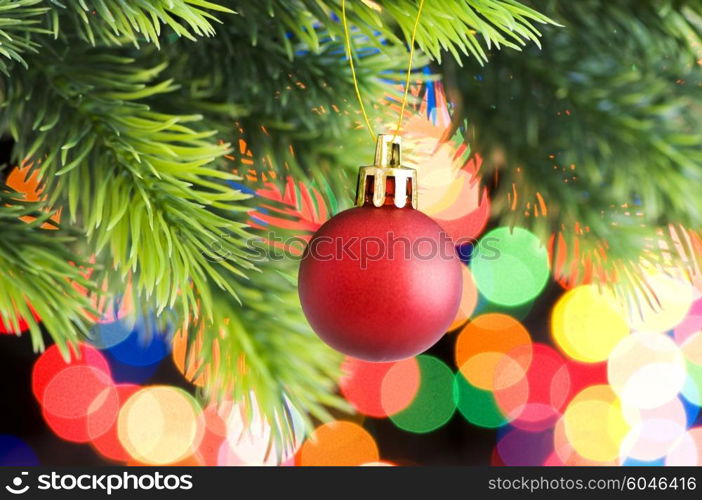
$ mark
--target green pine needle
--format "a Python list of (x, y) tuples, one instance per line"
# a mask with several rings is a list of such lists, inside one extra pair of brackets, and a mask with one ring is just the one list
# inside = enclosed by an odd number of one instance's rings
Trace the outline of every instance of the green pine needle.
[[(40, 204), (23, 202), (23, 197), (3, 187), (0, 191), (0, 226), (2, 230), (0, 241), (0, 316), (6, 327), (19, 333), (20, 318), (27, 322), (34, 350), (41, 351), (45, 348), (39, 321), (65, 356), (69, 354), (69, 347), (85, 335), (89, 326), (89, 318), (93, 310), (88, 294), (94, 291), (94, 285), (85, 277), (81, 267), (86, 263), (72, 251), (77, 240), (76, 233), (59, 228), (48, 219), (54, 214), (41, 210)], [(35, 319), (34, 311), (39, 319)]]
[(43, 0), (0, 0), (0, 72), (9, 77), (7, 61), (12, 59), (26, 67), (26, 62), (23, 56), (24, 53), (36, 53), (41, 45), (32, 38), (38, 34), (49, 32), (40, 26), (41, 22), (40, 16), (47, 12), (48, 8), (40, 5)]

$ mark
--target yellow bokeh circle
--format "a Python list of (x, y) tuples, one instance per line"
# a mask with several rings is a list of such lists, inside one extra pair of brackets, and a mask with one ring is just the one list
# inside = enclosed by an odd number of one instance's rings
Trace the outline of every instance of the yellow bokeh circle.
[(575, 396), (568, 406), (563, 417), (566, 437), (574, 451), (586, 459), (599, 462), (607, 462), (618, 458), (621, 444), (631, 428), (624, 415), (621, 403), (614, 391), (607, 385), (595, 385), (586, 388)]
[(177, 462), (187, 457), (195, 450), (202, 435), (199, 423), (200, 408), (192, 396), (180, 389), (169, 386), (148, 386), (134, 393), (125, 403), (118, 416), (118, 434), (121, 444), (134, 460), (146, 464), (163, 465)]
[(629, 327), (626, 321), (624, 312), (614, 296), (608, 289), (601, 289), (593, 285), (583, 285), (572, 289), (564, 294), (558, 301), (553, 309), (551, 326), (553, 339), (563, 352), (574, 360), (591, 363), (601, 362), (606, 360), (614, 347), (629, 333)]

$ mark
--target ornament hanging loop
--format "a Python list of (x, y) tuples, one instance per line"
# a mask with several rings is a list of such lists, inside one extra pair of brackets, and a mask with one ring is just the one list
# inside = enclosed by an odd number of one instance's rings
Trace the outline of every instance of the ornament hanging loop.
[(378, 134), (375, 153), (374, 166), (362, 166), (359, 170), (356, 200), (356, 206), (372, 205), (376, 207), (381, 207), (385, 205), (393, 205), (400, 209), (409, 206), (416, 209), (418, 201), (418, 193), (417, 174), (415, 169), (403, 167), (401, 163), (401, 138), (392, 134)]
[(374, 166), (383, 167), (397, 168), (401, 167), (401, 141), (400, 137), (388, 134), (379, 134), (377, 138), (375, 153)]
[[(346, 55), (348, 59), (353, 83), (360, 110), (371, 137), (374, 135), (373, 127), (364, 105), (360, 90), (355, 68), (351, 44), (351, 40), (346, 13), (346, 0), (341, 0), (341, 19), (344, 30)], [(408, 99), (410, 82), (412, 71), (416, 37), (425, 0), (419, 0), (417, 14), (412, 31), (411, 38), (409, 45), (409, 62), (406, 74), (402, 101), (398, 121), (392, 139), (392, 143), (400, 132)]]

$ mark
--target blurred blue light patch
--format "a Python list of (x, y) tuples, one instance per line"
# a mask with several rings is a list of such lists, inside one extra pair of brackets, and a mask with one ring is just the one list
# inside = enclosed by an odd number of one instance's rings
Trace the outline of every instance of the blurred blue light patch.
[(127, 318), (108, 323), (98, 323), (93, 326), (89, 333), (89, 340), (97, 349), (107, 349), (119, 344), (129, 337), (134, 329), (134, 319)]
[(116, 384), (136, 384), (140, 385), (145, 383), (153, 377), (160, 365), (160, 361), (148, 366), (138, 366), (126, 364), (119, 361), (109, 354), (109, 352), (105, 352), (105, 356), (109, 364), (112, 378)]
[(699, 401), (695, 400), (689, 400), (683, 391), (682, 397), (679, 398), (682, 403), (686, 413), (687, 424), (688, 428), (694, 427), (700, 415), (700, 410)]
[(665, 465), (664, 461), (664, 457), (651, 461), (643, 461), (628, 457), (622, 464), (624, 466), (663, 466)]
[(167, 328), (163, 331), (159, 331), (153, 318), (146, 319), (142, 317), (135, 322), (134, 326), (127, 336), (120, 342), (102, 351), (110, 364), (115, 383), (142, 383), (149, 379), (155, 372), (163, 359), (168, 356), (171, 350), (172, 338), (171, 328)]
[(460, 260), (464, 263), (469, 265), (471, 261), (473, 255), (474, 249), (474, 245), (471, 243), (464, 243), (456, 246), (456, 251)]
[(135, 323), (134, 328), (126, 338), (121, 342), (105, 350), (105, 353), (121, 363), (134, 366), (149, 366), (159, 362), (169, 354), (171, 349), (172, 332), (168, 329), (165, 331), (157, 331), (154, 319), (146, 320), (140, 317)]
[(234, 181), (228, 181), (229, 186), (236, 190), (237, 190), (245, 194), (254, 195), (256, 194), (255, 190), (250, 187), (249, 187), (242, 183)]
[(0, 466), (17, 466), (24, 467), (39, 466), (39, 461), (33, 449), (21, 439), (12, 435), (0, 434)]

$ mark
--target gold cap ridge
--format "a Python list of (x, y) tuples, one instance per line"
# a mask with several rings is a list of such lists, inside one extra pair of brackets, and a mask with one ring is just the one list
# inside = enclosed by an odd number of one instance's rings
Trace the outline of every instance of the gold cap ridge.
[[(417, 174), (415, 169), (404, 167), (401, 162), (401, 138), (392, 134), (378, 134), (375, 152), (374, 165), (370, 166), (362, 166), (359, 170), (356, 199), (356, 206), (364, 206), (369, 201), (376, 207), (380, 207), (386, 204), (387, 195), (393, 196), (394, 205), (398, 208), (406, 207), (408, 200), (413, 208), (417, 208), (418, 197)], [(388, 193), (389, 178), (393, 180), (394, 192)]]

